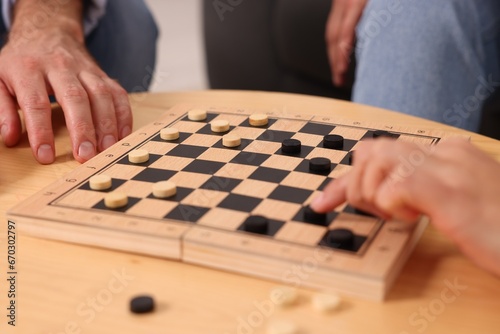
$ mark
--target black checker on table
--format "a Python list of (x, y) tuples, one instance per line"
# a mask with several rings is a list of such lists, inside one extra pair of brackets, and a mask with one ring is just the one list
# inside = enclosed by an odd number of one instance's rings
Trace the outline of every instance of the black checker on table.
[(225, 165), (225, 163), (213, 161), (203, 160), (194, 160), (188, 165), (182, 169), (183, 171), (199, 173), (204, 174), (208, 174), (212, 175), (214, 174)]
[(219, 207), (234, 210), (246, 212), (251, 212), (261, 203), (262, 199), (257, 198), (248, 196), (235, 194), (231, 193), (221, 202), (216, 206)]
[(179, 138), (175, 140), (165, 140), (161, 138), (160, 134), (157, 135), (151, 139), (152, 141), (161, 142), (166, 142), (175, 144), (179, 144), (183, 142), (192, 135), (190, 134), (192, 133), (180, 132), (179, 134)]
[(230, 178), (215, 176), (213, 176), (205, 183), (199, 188), (204, 189), (213, 190), (217, 191), (230, 192), (239, 185), (242, 181), (242, 180)]
[(336, 218), (338, 215), (338, 213), (333, 211), (329, 212), (326, 216), (326, 217), (325, 221), (320, 223), (318, 222), (314, 222), (308, 221), (304, 219), (304, 215), (305, 207), (302, 207), (297, 213), (294, 217), (293, 220), (294, 221), (315, 225), (325, 226), (325, 227), (330, 225)]
[(295, 154), (285, 153), (282, 152), (281, 148), (276, 151), (275, 153), (276, 155), (280, 155), (287, 156), (304, 158), (308, 155), (313, 151), (314, 147), (307, 146), (301, 145), (301, 150), (299, 154)]
[(129, 159), (128, 155), (125, 156), (117, 162), (118, 164), (129, 165), (134, 166), (147, 167), (156, 161), (161, 157), (163, 157), (161, 155), (151, 154), (149, 154), (149, 160), (143, 163), (131, 163), (129, 160)]
[(306, 133), (318, 135), (323, 135), (323, 136), (331, 133), (335, 128), (335, 126), (331, 125), (316, 123), (311, 122), (304, 125), (305, 126), (298, 131), (298, 132), (302, 133)]
[(377, 217), (369, 213), (353, 207), (351, 205), (347, 205), (342, 211), (346, 213), (348, 213), (360, 215), (371, 217)]
[(182, 187), (177, 187), (175, 195), (170, 197), (164, 198), (159, 198), (155, 197), (152, 193), (147, 196), (147, 198), (157, 199), (162, 200), (174, 202), (180, 202), (194, 191), (194, 189)]
[(205, 147), (190, 145), (184, 145), (182, 144), (177, 146), (167, 153), (167, 155), (182, 157), (189, 158), (196, 158), (205, 152), (208, 148), (209, 147)]
[(366, 237), (358, 235), (354, 235), (354, 237), (352, 245), (346, 246), (339, 245), (337, 246), (333, 245), (329, 242), (328, 241), (328, 231), (324, 236), (319, 243), (320, 246), (322, 246), (330, 248), (353, 252), (358, 252), (359, 250), (367, 239)]
[(164, 218), (177, 220), (189, 222), (196, 222), (205, 214), (210, 210), (202, 207), (187, 205), (180, 204), (167, 214)]
[(142, 199), (140, 198), (132, 197), (128, 197), (128, 202), (126, 206), (118, 208), (113, 209), (106, 206), (104, 202), (104, 199), (100, 201), (92, 207), (93, 209), (108, 210), (120, 212), (125, 212)]
[[(344, 138), (343, 142), (343, 146), (342, 151), (347, 151), (347, 152), (351, 150), (355, 146), (358, 141)], [(321, 143), (321, 147), (323, 147), (323, 140)]]
[(277, 142), (281, 143), (282, 142), (286, 139), (290, 139), (294, 136), (294, 132), (283, 131), (275, 130), (267, 130), (258, 137), (257, 140), (266, 141)]
[[(273, 236), (282, 228), (285, 223), (286, 222), (281, 221), (268, 219), (268, 229), (266, 234), (265, 235), (269, 236)], [(243, 231), (246, 233), (252, 233), (250, 232), (245, 231), (244, 225), (246, 224), (242, 223), (238, 228), (237, 230), (239, 231)]]
[(289, 175), (289, 171), (271, 168), (265, 167), (258, 167), (249, 177), (249, 179), (264, 181), (268, 182), (279, 183), (285, 178)]
[(294, 171), (306, 173), (311, 173), (319, 175), (327, 175), (338, 165), (334, 163), (333, 164), (332, 162), (330, 171), (324, 173), (316, 172), (311, 171), (309, 167), (310, 161), (308, 160), (303, 160), (294, 170)]
[(112, 184), (111, 188), (103, 190), (95, 190), (90, 188), (89, 182), (86, 182), (79, 187), (79, 189), (83, 190), (87, 190), (103, 192), (108, 193), (106, 192), (111, 192), (115, 190), (120, 186), (126, 182), (126, 180), (119, 179), (115, 178), (112, 178)]
[(132, 180), (139, 181), (152, 182), (156, 182), (165, 181), (169, 179), (177, 173), (176, 171), (167, 170), (163, 169), (151, 168), (147, 168), (142, 171), (133, 177)]
[(298, 188), (280, 185), (268, 196), (268, 198), (283, 201), (295, 203), (300, 204), (304, 203), (311, 195), (313, 191), (305, 189)]
[(259, 166), (268, 159), (271, 155), (251, 152), (241, 152), (229, 162), (232, 162), (230, 163), (242, 164), (246, 165)]

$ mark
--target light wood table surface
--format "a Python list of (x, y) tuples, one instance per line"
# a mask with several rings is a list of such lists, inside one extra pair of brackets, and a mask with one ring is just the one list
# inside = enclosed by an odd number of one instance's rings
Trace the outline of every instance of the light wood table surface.
[[(500, 333), (500, 280), (474, 266), (448, 239), (430, 226), (425, 233), (385, 302), (373, 302), (346, 297), (340, 310), (325, 315), (314, 311), (310, 301), (313, 291), (300, 289), (299, 303), (288, 309), (275, 309), (269, 300), (269, 292), (277, 283), (165, 260), (29, 237), (18, 226), (17, 245), (17, 314), (16, 327), (7, 326), (7, 270), (6, 218), (0, 231), (0, 333), (94, 333), (228, 333), (257, 334), (266, 332), (266, 325), (271, 321), (287, 319), (296, 323), (303, 333), (369, 333), (398, 334), (429, 333)], [(472, 142), (500, 160), (500, 142), (428, 121), (378, 109), (330, 99), (288, 94), (229, 91), (202, 91), (197, 92), (131, 95), (135, 119), (135, 129), (152, 121), (174, 104), (183, 103), (204, 105), (254, 108), (266, 110), (335, 115), (342, 118), (424, 129), (438, 129), (470, 135)], [(18, 147), (11, 149), (0, 147), (0, 210), (4, 217), (6, 210), (78, 166), (72, 158), (68, 134), (64, 126), (61, 113), (56, 110), (54, 116), (56, 136), (57, 161), (49, 166), (38, 165), (33, 158), (26, 138)], [(158, 303), (157, 312), (140, 316), (131, 314), (128, 309), (130, 297), (144, 293), (153, 295)]]

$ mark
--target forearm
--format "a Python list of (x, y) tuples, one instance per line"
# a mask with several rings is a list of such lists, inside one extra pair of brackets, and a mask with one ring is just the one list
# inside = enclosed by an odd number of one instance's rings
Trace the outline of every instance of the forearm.
[(52, 31), (56, 32), (63, 31), (69, 34), (78, 41), (83, 43), (84, 39), (83, 24), (83, 8), (84, 10), (83, 0), (59, 1), (61, 0), (46, 0), (42, 1), (32, 0), (18, 0), (14, 7), (12, 15), (12, 25), (10, 35), (10, 39), (15, 38), (29, 39), (35, 37), (39, 31), (46, 33)]

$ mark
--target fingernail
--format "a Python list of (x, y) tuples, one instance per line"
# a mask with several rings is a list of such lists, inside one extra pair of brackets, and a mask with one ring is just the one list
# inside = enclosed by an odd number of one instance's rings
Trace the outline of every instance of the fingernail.
[(106, 149), (110, 147), (111, 146), (116, 143), (116, 141), (113, 135), (107, 135), (103, 138), (102, 143), (103, 150), (104, 149)]
[(95, 156), (95, 148), (93, 144), (87, 141), (80, 144), (78, 152), (78, 156), (84, 159), (84, 160), (88, 160), (94, 156)]
[(121, 134), (121, 138), (125, 138), (127, 136), (131, 134), (131, 130), (130, 126), (126, 126), (124, 127), (123, 128)]
[(54, 160), (54, 154), (53, 150), (51, 146), (47, 144), (43, 144), (39, 146), (37, 153), (37, 157), (39, 162), (43, 164), (49, 164), (53, 162)]

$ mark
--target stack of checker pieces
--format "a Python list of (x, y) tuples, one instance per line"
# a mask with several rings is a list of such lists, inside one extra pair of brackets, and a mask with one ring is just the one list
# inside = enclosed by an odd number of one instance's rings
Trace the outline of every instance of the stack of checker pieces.
[[(108, 247), (177, 259), (187, 262), (282, 281), (290, 284), (334, 290), (370, 299), (382, 299), (422, 232), (426, 222), (404, 228), (396, 222), (385, 222), (344, 205), (323, 216), (310, 211), (308, 205), (330, 181), (348, 171), (352, 162), (351, 153), (361, 140), (382, 136), (395, 138), (414, 135), (338, 124), (328, 121), (318, 121), (311, 115), (270, 115), (260, 124), (250, 124), (253, 113), (245, 110), (209, 110), (204, 119), (192, 120), (188, 116), (189, 107), (179, 105), (157, 122), (138, 131), (95, 159), (95, 169), (90, 172), (82, 166), (74, 184), (61, 193), (56, 193), (48, 204), (62, 216), (63, 209), (80, 210), (89, 216), (85, 225), (103, 227), (116, 244), (108, 243)], [(137, 233), (134, 237), (166, 238), (164, 243), (128, 244), (115, 240), (124, 232)], [(175, 196), (156, 198), (151, 190), (154, 183), (168, 181), (176, 184)], [(105, 195), (117, 191), (127, 194), (127, 205), (111, 209), (105, 205)], [(111, 189), (91, 190), (89, 178), (102, 173), (112, 178)], [(149, 151), (147, 162), (130, 162), (128, 154), (137, 149)], [(174, 127), (179, 133), (170, 140), (163, 139), (160, 130)], [(214, 133), (212, 125), (228, 121), (229, 128)], [(225, 145), (223, 138), (228, 135), (239, 139), (231, 145)], [(430, 144), (439, 139), (429, 137)], [(108, 231), (117, 230), (116, 237)], [(324, 168), (327, 159), (329, 169)]]

